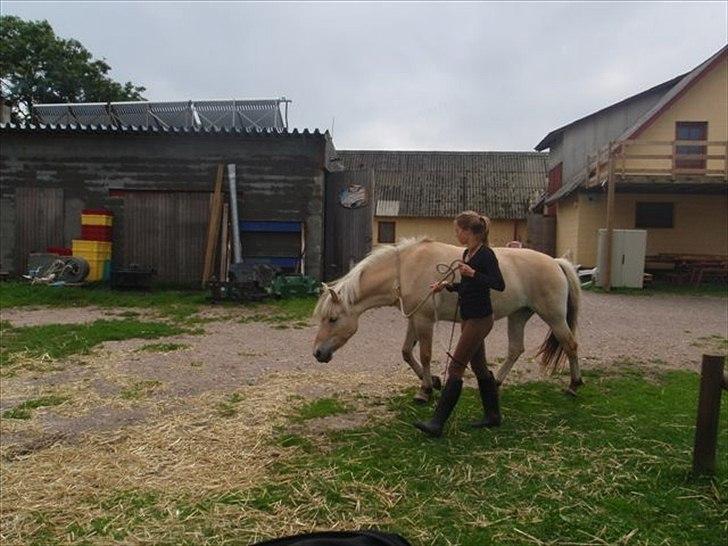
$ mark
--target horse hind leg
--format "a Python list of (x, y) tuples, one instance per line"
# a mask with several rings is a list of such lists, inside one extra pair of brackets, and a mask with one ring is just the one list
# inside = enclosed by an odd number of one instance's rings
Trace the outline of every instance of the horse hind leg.
[(570, 372), (570, 386), (563, 391), (570, 396), (576, 396), (578, 388), (584, 384), (581, 374), (578, 358), (578, 345), (572, 332), (565, 321), (552, 328), (552, 332), (569, 360)]
[(512, 367), (525, 350), (524, 343), (524, 333), (525, 325), (533, 314), (532, 309), (522, 309), (508, 316), (508, 353), (506, 359), (496, 372), (496, 383), (500, 386), (504, 381)]

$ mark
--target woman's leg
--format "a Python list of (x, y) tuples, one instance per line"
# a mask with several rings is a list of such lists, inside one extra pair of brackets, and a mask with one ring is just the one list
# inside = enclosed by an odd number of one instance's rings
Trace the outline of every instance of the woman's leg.
[(432, 419), (427, 422), (418, 421), (414, 425), (424, 432), (432, 436), (441, 436), (444, 425), (458, 401), (462, 390), (462, 376), (466, 367), (492, 325), (492, 317), (489, 323), (487, 319), (471, 319), (463, 321), (461, 336), (455, 349), (451, 355), (448, 367), (447, 380), (443, 389)]
[(463, 374), (469, 362), (477, 378), (479, 371), (475, 368), (485, 368), (484, 339), (493, 327), (493, 316), (471, 319), (464, 320), (461, 327), (461, 336), (455, 349), (450, 356), (451, 357), (448, 369), (448, 377), (452, 374), (457, 377), (462, 378)]
[[(487, 365), (485, 355), (485, 345), (483, 340), (471, 359), (470, 363), (478, 382), (479, 392), (484, 411), (484, 418), (470, 424), (477, 428), (498, 426), (501, 422), (501, 417), (499, 408), (498, 391), (498, 387), (493, 373), (487, 369)], [(493, 320), (491, 315), (490, 320), (490, 325), (486, 327), (486, 336), (492, 328)]]

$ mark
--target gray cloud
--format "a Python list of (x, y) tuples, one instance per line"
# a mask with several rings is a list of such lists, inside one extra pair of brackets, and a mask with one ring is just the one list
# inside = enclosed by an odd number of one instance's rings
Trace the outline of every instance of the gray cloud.
[(289, 120), (296, 127), (330, 129), (335, 117), (334, 139), (338, 148), (474, 150), (530, 150), (547, 131), (691, 69), (728, 42), (728, 4), (723, 2), (525, 3), (206, 3), (159, 2), (131, 3), (2, 2), (3, 12), (31, 19), (48, 19), (60, 36), (75, 38), (112, 65), (114, 78), (147, 86), (151, 100), (269, 97), (284, 95), (294, 99)]

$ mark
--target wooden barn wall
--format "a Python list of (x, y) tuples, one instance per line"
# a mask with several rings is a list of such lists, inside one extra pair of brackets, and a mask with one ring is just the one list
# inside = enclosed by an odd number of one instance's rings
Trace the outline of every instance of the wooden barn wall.
[(116, 266), (133, 262), (156, 267), (161, 281), (192, 284), (199, 280), (209, 208), (209, 197), (219, 162), (236, 164), (241, 220), (275, 220), (304, 222), (306, 237), (306, 271), (312, 276), (321, 278), (323, 261), (323, 200), (326, 139), (320, 135), (261, 136), (138, 134), (94, 134), (3, 131), (0, 157), (0, 269), (16, 274), (24, 272), (26, 253), (33, 247), (43, 250), (45, 246), (70, 245), (72, 239), (80, 237), (80, 213), (83, 208), (109, 207), (115, 213), (113, 262)]
[(62, 188), (21, 187), (16, 189), (15, 198), (17, 225), (16, 237), (22, 269), (25, 270), (27, 265), (27, 255), (31, 252), (44, 252), (48, 246), (63, 246), (64, 212), (64, 193)]
[(174, 284), (186, 284), (202, 277), (204, 257), (200, 249), (204, 249), (210, 206), (210, 192), (148, 192), (130, 192), (124, 196), (124, 216), (123, 237), (125, 244), (121, 253), (123, 264), (155, 264), (158, 277)]

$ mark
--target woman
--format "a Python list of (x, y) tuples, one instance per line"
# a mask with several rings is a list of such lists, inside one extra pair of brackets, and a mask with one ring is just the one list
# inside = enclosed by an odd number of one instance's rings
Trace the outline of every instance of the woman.
[(417, 428), (432, 436), (441, 436), (444, 425), (459, 399), (462, 389), (462, 377), (469, 361), (478, 382), (480, 395), (484, 410), (484, 418), (472, 424), (476, 427), (492, 427), (500, 425), (501, 421), (498, 400), (498, 388), (492, 372), (488, 370), (486, 365), (484, 340), (492, 328), (494, 321), (489, 289), (502, 291), (506, 288), (494, 252), (488, 245), (489, 219), (472, 211), (464, 211), (453, 221), (457, 240), (466, 247), (458, 268), (462, 278), (460, 283), (434, 283), (430, 288), (435, 292), (439, 292), (444, 288), (458, 293), (458, 303), (461, 319), (461, 336), (449, 362), (447, 373), (447, 379), (433, 417), (430, 421), (420, 421), (413, 423)]

